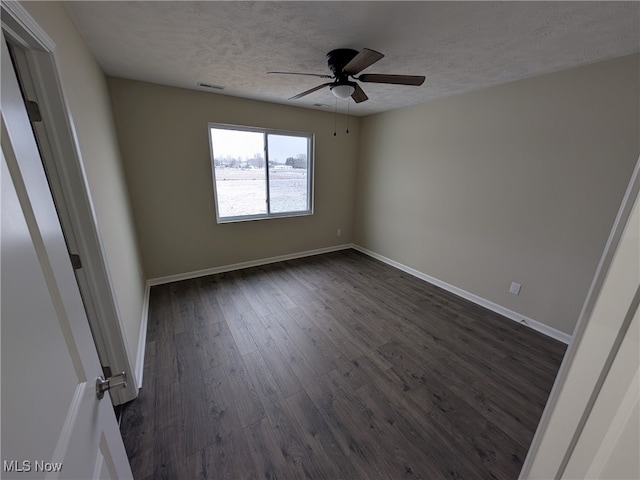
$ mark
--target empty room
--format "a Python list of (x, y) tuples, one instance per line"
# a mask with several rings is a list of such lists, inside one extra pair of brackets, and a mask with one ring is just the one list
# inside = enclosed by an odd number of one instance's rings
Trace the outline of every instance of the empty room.
[(638, 325), (640, 296), (640, 2), (424, 2), (10, 1), (2, 3), (2, 478), (269, 479), (461, 479), (640, 478), (640, 353)]

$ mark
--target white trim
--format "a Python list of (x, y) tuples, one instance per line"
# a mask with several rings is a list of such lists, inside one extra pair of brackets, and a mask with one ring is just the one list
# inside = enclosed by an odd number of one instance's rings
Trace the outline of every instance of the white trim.
[(50, 52), (54, 51), (56, 44), (38, 24), (18, 1), (12, 1), (2, 0), (3, 7), (9, 15), (5, 18), (3, 15), (2, 24), (3, 28), (10, 32), (12, 39), (19, 42), (23, 48), (34, 48)]
[(274, 263), (327, 253), (353, 248), (353, 244), (343, 244), (340, 245), (278, 256), (216, 267), (180, 274), (154, 278), (147, 281), (147, 287), (185, 280), (221, 273)]
[(150, 294), (150, 284), (147, 282), (144, 295), (142, 316), (139, 333), (138, 349), (137, 354), (135, 368), (135, 373), (138, 390), (142, 388), (143, 381), (144, 365), (146, 342), (146, 336), (148, 321)]
[(438, 279), (393, 260), (358, 245), (353, 244), (353, 248), (358, 251), (394, 267), (463, 298), (537, 331), (568, 345), (571, 341), (571, 336), (547, 325), (518, 313), (481, 297), (454, 286)]
[[(147, 281), (147, 291), (145, 295), (146, 305), (148, 309), (148, 290), (152, 286), (190, 279), (247, 268), (316, 255), (352, 248), (369, 256), (401, 270), (422, 280), (444, 289), (456, 295), (488, 309), (566, 344), (571, 342), (571, 336), (540, 322), (511, 310), (419, 271), (355, 244), (345, 244), (335, 246), (244, 262), (168, 276), (154, 278)], [(141, 329), (140, 345), (144, 345), (142, 331)], [(145, 336), (146, 330), (147, 313), (143, 319), (145, 323)], [(137, 365), (136, 372), (141, 368)], [(139, 348), (139, 353), (145, 347)], [(140, 356), (137, 363), (140, 364)]]
[[(208, 125), (208, 134), (210, 150), (211, 169), (215, 203), (216, 217), (216, 222), (220, 224), (279, 218), (310, 216), (314, 214), (314, 191), (315, 137), (314, 133), (281, 130), (268, 128), (227, 124), (211, 122)], [(215, 160), (212, 130), (233, 130), (239, 132), (261, 133), (263, 137), (265, 161), (265, 188), (267, 193), (266, 204), (266, 213), (221, 217), (220, 214), (216, 175)], [(269, 135), (276, 135), (303, 138), (307, 139), (307, 184), (308, 208), (304, 210), (299, 210), (288, 212), (271, 212), (271, 202), (269, 194), (269, 150), (268, 139)]]
[[(77, 249), (82, 259), (83, 268), (78, 278), (81, 291), (86, 304), (85, 310), (93, 333), (95, 346), (103, 363), (110, 366), (113, 371), (126, 371), (130, 378), (135, 376), (132, 367), (132, 360), (125, 344), (121, 321), (122, 316), (114, 293), (112, 280), (87, 181), (74, 122), (68, 102), (55, 52), (55, 44), (21, 5), (14, 1), (2, 1), (2, 27), (11, 29), (11, 39), (24, 47), (24, 57), (28, 70), (23, 76), (40, 105), (43, 121), (36, 126), (42, 146), (42, 159), (50, 168), (52, 176), (48, 183), (56, 202), (56, 207), (65, 211), (60, 217), (65, 235)], [(137, 394), (137, 390), (131, 386), (134, 382), (110, 396), (115, 405), (130, 402)]]

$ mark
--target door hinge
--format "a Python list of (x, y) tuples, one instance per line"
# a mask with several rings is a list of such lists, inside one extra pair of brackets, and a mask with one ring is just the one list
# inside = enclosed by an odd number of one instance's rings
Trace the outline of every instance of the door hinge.
[(35, 122), (42, 122), (42, 116), (37, 102), (30, 100), (25, 101), (26, 108), (30, 122), (34, 123)]
[(70, 258), (72, 266), (74, 270), (82, 269), (82, 265), (80, 257), (78, 254), (70, 254)]

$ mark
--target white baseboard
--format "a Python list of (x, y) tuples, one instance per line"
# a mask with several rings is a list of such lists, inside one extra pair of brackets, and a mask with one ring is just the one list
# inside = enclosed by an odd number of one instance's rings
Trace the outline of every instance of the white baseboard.
[(136, 373), (140, 388), (142, 384), (142, 376), (144, 364), (144, 351), (146, 343), (146, 335), (150, 289), (151, 286), (174, 282), (242, 269), (327, 253), (352, 248), (374, 258), (454, 294), (497, 313), (516, 322), (524, 325), (568, 345), (573, 337), (554, 328), (471, 293), (374, 252), (355, 244), (343, 244), (336, 246), (323, 248), (245, 262), (216, 267), (180, 274), (154, 278), (147, 281), (145, 295), (145, 301), (136, 366)]
[(179, 274), (154, 278), (147, 281), (147, 286), (151, 286), (196, 278), (204, 276), (216, 274), (274, 263), (327, 253), (353, 248), (353, 244), (344, 244), (335, 246), (272, 257), (245, 262), (216, 267)]
[(537, 331), (568, 345), (571, 341), (571, 336), (552, 327), (511, 310), (478, 296), (433, 277), (360, 246), (353, 244), (352, 248), (374, 258), (434, 285), (472, 302), (488, 309), (514, 321), (522, 324)]
[(195, 278), (203, 276), (231, 271), (273, 263), (343, 250), (352, 248), (352, 244), (341, 245), (306, 251), (262, 259), (206, 269), (174, 275), (155, 278), (147, 280), (144, 294), (142, 318), (139, 335), (138, 350), (136, 358), (135, 373), (138, 390), (142, 387), (144, 367), (144, 361), (149, 310), (150, 290), (152, 286), (157, 285)]
[(143, 303), (143, 308), (139, 334), (138, 349), (136, 358), (135, 373), (137, 385), (138, 389), (142, 388), (144, 368), (144, 363), (146, 344), (146, 337), (149, 311), (150, 291), (150, 285), (147, 281), (145, 288)]

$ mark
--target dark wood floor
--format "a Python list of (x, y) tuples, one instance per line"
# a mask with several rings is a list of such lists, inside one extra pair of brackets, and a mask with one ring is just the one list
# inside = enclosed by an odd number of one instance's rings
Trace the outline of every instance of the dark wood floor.
[(324, 479), (479, 478), (517, 479), (566, 346), (355, 251), (350, 250), (152, 287), (144, 379), (139, 398), (124, 409), (121, 429), (135, 479), (302, 478)]

